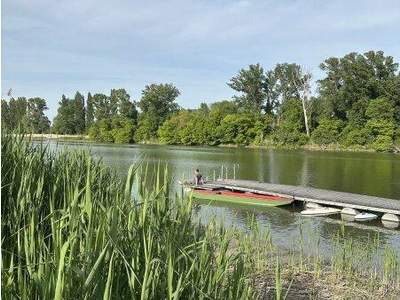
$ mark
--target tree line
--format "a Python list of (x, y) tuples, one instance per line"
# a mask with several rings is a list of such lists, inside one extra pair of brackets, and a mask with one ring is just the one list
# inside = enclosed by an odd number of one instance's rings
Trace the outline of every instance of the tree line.
[(230, 99), (209, 104), (203, 103), (196, 109), (184, 109), (179, 107), (175, 100), (181, 92), (172, 84), (151, 84), (144, 88), (139, 101), (132, 101), (125, 89), (112, 89), (110, 95), (98, 94), (84, 96), (78, 92), (72, 100), (62, 96), (56, 116), (51, 127), (43, 112), (47, 108), (44, 100), (39, 104), (31, 105), (39, 100), (20, 98), (2, 102), (2, 125), (14, 129), (18, 123), (32, 132), (44, 132), (49, 131), (62, 134), (88, 134), (91, 139), (104, 142), (126, 143), (137, 142), (158, 142), (166, 144), (205, 145), (233, 144), (238, 145), (285, 145), (297, 146), (312, 143), (322, 145), (339, 144), (345, 147), (366, 147), (381, 151), (392, 151), (400, 142), (400, 75), (398, 71), (398, 65), (391, 56), (387, 56), (381, 51), (370, 51), (363, 54), (357, 53), (350, 53), (342, 57), (332, 57), (325, 60), (320, 66), (325, 75), (322, 79), (315, 82), (317, 94), (311, 97), (312, 75), (299, 65), (294, 63), (277, 64), (272, 70), (266, 70), (258, 63), (242, 69), (226, 83), (237, 93)]

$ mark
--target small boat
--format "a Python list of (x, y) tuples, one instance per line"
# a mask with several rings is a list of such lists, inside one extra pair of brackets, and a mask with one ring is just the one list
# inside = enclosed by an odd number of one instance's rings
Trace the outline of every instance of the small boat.
[(387, 213), (382, 216), (382, 221), (396, 222), (399, 223), (400, 221), (400, 216), (393, 214)]
[(234, 203), (238, 204), (242, 204), (254, 206), (260, 206), (271, 207), (287, 205), (291, 204), (294, 200), (292, 198), (288, 198), (284, 197), (267, 194), (259, 194), (250, 192), (234, 191), (222, 189), (218, 190), (213, 190), (197, 188), (193, 188), (193, 197), (197, 199), (204, 200), (217, 201)]
[(342, 209), (341, 214), (353, 216), (358, 215), (360, 212), (357, 210), (353, 208), (346, 207)]
[(354, 217), (355, 221), (368, 221), (376, 219), (378, 216), (374, 214), (365, 212), (363, 212), (358, 214)]
[(340, 213), (341, 210), (339, 209), (334, 208), (330, 207), (322, 207), (318, 208), (314, 208), (308, 209), (301, 211), (301, 214), (305, 216), (326, 216)]
[(307, 202), (305, 206), (307, 209), (321, 208), (322, 206), (320, 204), (311, 202)]

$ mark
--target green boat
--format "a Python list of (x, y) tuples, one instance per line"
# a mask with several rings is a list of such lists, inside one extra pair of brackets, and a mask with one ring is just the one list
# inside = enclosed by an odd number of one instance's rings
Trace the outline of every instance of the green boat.
[(223, 189), (214, 190), (197, 188), (193, 188), (193, 198), (203, 200), (223, 202), (234, 203), (238, 204), (254, 206), (271, 207), (282, 206), (291, 204), (294, 200), (290, 198), (266, 194), (260, 194), (249, 192), (238, 191), (234, 191)]

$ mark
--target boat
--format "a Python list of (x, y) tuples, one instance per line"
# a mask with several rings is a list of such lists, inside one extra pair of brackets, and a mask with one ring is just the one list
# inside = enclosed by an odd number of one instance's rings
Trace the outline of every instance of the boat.
[(314, 208), (308, 209), (301, 211), (301, 214), (305, 216), (326, 216), (340, 213), (341, 210), (336, 208), (328, 207), (321, 207), (319, 208)]
[(360, 212), (357, 210), (353, 208), (346, 207), (342, 209), (341, 214), (353, 216), (358, 215)]
[(307, 202), (305, 205), (306, 208), (309, 209), (321, 208), (322, 206), (320, 204), (312, 202)]
[(355, 221), (368, 221), (376, 219), (378, 216), (374, 214), (365, 212), (362, 212), (358, 214), (354, 217)]
[(396, 222), (399, 223), (400, 221), (400, 216), (393, 214), (387, 213), (382, 216), (382, 221)]
[(272, 207), (287, 205), (291, 204), (294, 200), (291, 198), (283, 197), (275, 195), (254, 193), (250, 192), (234, 191), (223, 189), (214, 190), (198, 188), (193, 188), (192, 196), (196, 199), (214, 201), (227, 202), (239, 204), (255, 206)]

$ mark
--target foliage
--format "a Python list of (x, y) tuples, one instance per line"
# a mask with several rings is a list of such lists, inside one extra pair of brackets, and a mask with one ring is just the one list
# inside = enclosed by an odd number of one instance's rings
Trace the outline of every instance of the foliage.
[[(346, 147), (357, 145), (380, 151), (397, 151), (393, 144), (397, 143), (400, 124), (400, 75), (397, 62), (390, 56), (385, 55), (382, 51), (371, 51), (364, 53), (350, 53), (341, 57), (329, 57), (320, 66), (325, 75), (317, 83), (317, 93), (311, 97), (309, 92), (311, 75), (296, 63), (278, 63), (271, 70), (266, 70), (259, 64), (252, 64), (242, 69), (229, 80), (228, 84), (237, 94), (230, 100), (225, 100), (209, 104), (201, 103), (199, 107), (194, 109), (181, 109), (175, 101), (181, 92), (172, 84), (152, 84), (145, 86), (139, 101), (133, 101), (125, 89), (112, 89), (109, 95), (88, 93), (85, 107), (85, 98), (77, 91), (73, 100), (63, 96), (59, 104), (58, 113), (52, 125), (52, 132), (67, 134), (80, 134), (87, 132), (91, 139), (110, 142), (149, 142), (168, 144), (201, 145), (216, 145), (226, 143), (240, 145), (264, 145), (268, 144), (297, 146), (306, 144), (311, 139), (315, 143), (322, 145), (339, 142)], [(28, 99), (21, 97), (17, 99), (2, 100), (2, 128), (12, 130), (20, 127), (29, 132), (48, 132), (48, 121), (43, 112), (47, 109), (46, 104), (39, 98)]]
[(365, 128), (354, 127), (350, 125), (349, 125), (345, 127), (341, 133), (340, 139), (340, 143), (347, 147), (353, 145), (364, 145), (367, 143), (368, 135), (368, 130)]
[(393, 99), (400, 94), (394, 90), (394, 85), (398, 64), (394, 62), (393, 57), (384, 55), (382, 51), (370, 51), (363, 54), (354, 53), (350, 53), (341, 58), (332, 57), (325, 60), (321, 65), (321, 69), (327, 73), (326, 77), (319, 81), (321, 99), (324, 103), (326, 116), (333, 116), (339, 119), (346, 120), (347, 112), (353, 108), (356, 102), (366, 99), (374, 99), (389, 94)]
[(333, 119), (327, 119), (325, 118), (320, 121), (319, 125), (313, 132), (311, 137), (312, 137), (313, 142), (320, 145), (326, 145), (330, 144), (337, 143), (341, 130), (343, 126), (343, 122), (341, 120)]
[(156, 138), (158, 129), (162, 124), (170, 115), (178, 110), (178, 106), (175, 100), (179, 96), (180, 92), (173, 84), (152, 84), (146, 86), (142, 93), (142, 97), (138, 104), (143, 116), (140, 117), (138, 127), (138, 132), (135, 137), (139, 141), (144, 141)]
[(238, 104), (245, 112), (250, 113), (260, 114), (263, 107), (264, 100), (266, 99), (266, 90), (265, 92), (266, 84), (265, 82), (266, 78), (263, 69), (259, 63), (254, 65), (249, 65), (249, 69), (241, 69), (238, 75), (232, 77), (228, 85), (229, 86), (236, 91), (242, 93), (242, 95), (234, 97)]
[(237, 114), (230, 114), (225, 117), (222, 121), (220, 126), (217, 129), (219, 133), (221, 143), (226, 144), (247, 145), (251, 143), (255, 136), (254, 126), (254, 122), (252, 117), (247, 115)]
[(2, 113), (1, 119), (2, 123), (2, 128), (9, 130), (13, 130), (20, 129), (29, 133), (47, 133), (50, 128), (50, 122), (44, 112), (44, 111), (48, 109), (45, 100), (39, 97), (26, 99), (25, 97), (19, 97), (16, 99), (12, 98), (8, 101), (2, 98), (2, 105), (1, 103)]
[(289, 144), (287, 145), (297, 146), (306, 144), (308, 140), (307, 136), (304, 132), (304, 121), (302, 108), (301, 103), (298, 99), (292, 99), (287, 100), (282, 103), (279, 115), (279, 122), (276, 129), (273, 134), (272, 138), (274, 142), (280, 145)]

